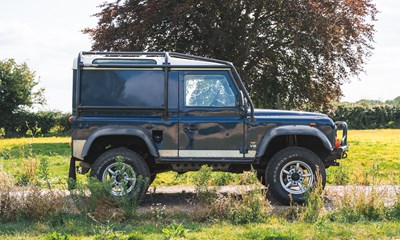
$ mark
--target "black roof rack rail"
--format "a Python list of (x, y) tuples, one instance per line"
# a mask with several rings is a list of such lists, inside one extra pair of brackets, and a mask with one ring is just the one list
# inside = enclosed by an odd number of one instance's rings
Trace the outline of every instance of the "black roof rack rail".
[(194, 60), (206, 62), (222, 64), (231, 67), (232, 63), (222, 60), (196, 56), (193, 55), (174, 52), (100, 52), (94, 51), (96, 52), (92, 52), (88, 51), (90, 52), (82, 52), (79, 54), (84, 55), (98, 55), (119, 56), (123, 56), (142, 55), (140, 56), (147, 55), (151, 55), (156, 56), (165, 57), (165, 61), (164, 64), (169, 65), (167, 64), (171, 64), (169, 60), (170, 57), (176, 57), (189, 60)]

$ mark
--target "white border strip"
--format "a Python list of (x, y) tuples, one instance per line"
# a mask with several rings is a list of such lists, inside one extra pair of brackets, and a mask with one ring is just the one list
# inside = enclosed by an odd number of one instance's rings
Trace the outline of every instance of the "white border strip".
[(243, 154), (238, 151), (240, 150), (179, 150), (179, 157), (199, 157), (210, 158), (217, 157), (236, 158), (243, 158)]
[(159, 150), (160, 157), (178, 157), (178, 150)]

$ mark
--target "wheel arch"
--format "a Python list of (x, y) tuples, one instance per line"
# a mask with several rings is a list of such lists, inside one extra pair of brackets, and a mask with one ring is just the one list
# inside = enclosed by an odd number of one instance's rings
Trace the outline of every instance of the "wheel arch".
[(103, 127), (96, 130), (92, 133), (86, 141), (84, 145), (82, 150), (81, 157), (83, 158), (87, 157), (91, 150), (95, 142), (103, 138), (109, 138), (120, 137), (129, 141), (129, 139), (140, 139), (146, 146), (150, 154), (155, 158), (159, 156), (157, 148), (155, 144), (152, 140), (150, 133), (144, 129), (139, 127), (125, 126), (106, 126), (108, 127)]
[[(309, 126), (298, 126), (294, 125), (292, 126), (285, 126), (279, 127), (272, 129), (265, 134), (257, 150), (257, 156), (262, 157), (269, 156), (269, 158), (277, 152), (286, 147), (290, 146), (290, 143), (287, 142), (287, 138), (292, 136), (296, 138), (296, 143), (293, 143), (293, 145), (301, 146), (311, 150), (319, 155), (318, 151), (327, 153), (332, 151), (333, 147), (327, 136), (317, 129), (313, 127)], [(325, 157), (320, 156), (322, 160)]]

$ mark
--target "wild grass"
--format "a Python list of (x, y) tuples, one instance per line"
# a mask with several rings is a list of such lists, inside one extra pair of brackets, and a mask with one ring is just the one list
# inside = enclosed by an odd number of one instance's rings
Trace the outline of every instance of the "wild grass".
[[(400, 130), (361, 130), (349, 132), (351, 149), (348, 159), (341, 160), (341, 168), (328, 168), (328, 184), (341, 185), (351, 184), (371, 185), (368, 191), (362, 192), (351, 189), (337, 196), (333, 203), (326, 200), (324, 190), (317, 185), (308, 196), (305, 206), (293, 206), (277, 212), (265, 198), (265, 190), (251, 191), (245, 188), (234, 194), (221, 195), (208, 186), (234, 184), (247, 184), (251, 187), (257, 182), (255, 172), (247, 172), (243, 175), (213, 172), (206, 166), (200, 171), (187, 174), (165, 173), (157, 176), (153, 186), (178, 185), (196, 185), (198, 199), (191, 211), (168, 211), (165, 206), (156, 203), (146, 211), (136, 211), (137, 205), (128, 205), (114, 200), (104, 192), (105, 186), (95, 181), (87, 180), (81, 182), (81, 186), (67, 198), (57, 190), (66, 188), (70, 148), (68, 144), (70, 138), (55, 138), (0, 139), (0, 211), (0, 239), (217, 239), (379, 239), (400, 239), (400, 192), (395, 193), (390, 205), (384, 204), (382, 191), (378, 191), (376, 185), (389, 184), (399, 184), (400, 168)], [(18, 195), (19, 190), (28, 190), (29, 194)]]
[(270, 203), (266, 198), (266, 191), (258, 180), (257, 178), (257, 174), (254, 170), (245, 172), (243, 175), (243, 183), (246, 184), (241, 186), (236, 193), (229, 193), (225, 195), (218, 192), (215, 187), (210, 187), (212, 168), (204, 164), (196, 174), (196, 193), (201, 205), (205, 210), (200, 212), (205, 216), (199, 217), (212, 221), (217, 221), (226, 220), (234, 224), (246, 224), (250, 223), (261, 222), (269, 216), (272, 208)]

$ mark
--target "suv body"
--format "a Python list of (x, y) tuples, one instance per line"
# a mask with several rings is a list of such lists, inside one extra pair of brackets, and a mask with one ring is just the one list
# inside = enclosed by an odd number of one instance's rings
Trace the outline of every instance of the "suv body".
[[(182, 173), (199, 169), (201, 165), (208, 164), (218, 171), (240, 172), (254, 168), (261, 179), (269, 185), (269, 190), (280, 202), (288, 204), (291, 199), (297, 202), (304, 202), (304, 193), (316, 180), (319, 171), (324, 185), (326, 177), (325, 168), (338, 165), (336, 160), (347, 156), (347, 124), (343, 122), (334, 122), (324, 114), (304, 112), (255, 109), (235, 67), (229, 62), (177, 53), (159, 52), (81, 52), (74, 63), (73, 76), (72, 155), (70, 165), (69, 177), (76, 180), (76, 170), (80, 173), (91, 171), (91, 175), (101, 180), (111, 179), (111, 190), (113, 195), (132, 194), (136, 191), (137, 180), (139, 176), (153, 180), (157, 173), (172, 170)], [(343, 129), (341, 142), (337, 140), (337, 129)], [(122, 159), (123, 169), (117, 167), (118, 158)], [(76, 167), (76, 160), (81, 163)]]

